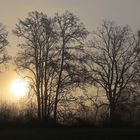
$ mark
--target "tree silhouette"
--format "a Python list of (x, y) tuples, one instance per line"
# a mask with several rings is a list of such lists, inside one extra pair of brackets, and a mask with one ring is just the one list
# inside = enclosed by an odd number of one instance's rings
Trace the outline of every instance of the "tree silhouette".
[[(17, 66), (19, 70), (24, 70), (25, 74), (25, 77), (31, 80), (33, 89), (36, 94), (38, 107), (38, 117), (40, 120), (45, 119), (51, 115), (53, 110), (55, 122), (57, 118), (57, 110), (58, 102), (63, 98), (66, 93), (72, 91), (72, 86), (76, 86), (76, 83), (80, 83), (78, 70), (80, 67), (80, 55), (82, 52), (82, 46), (85, 39), (88, 33), (83, 24), (79, 22), (79, 18), (69, 12), (64, 13), (61, 17), (57, 14), (54, 18), (48, 18), (46, 14), (35, 12), (31, 12), (28, 17), (24, 21), (20, 19), (18, 24), (16, 24), (16, 29), (14, 30), (14, 34), (23, 39), (19, 46), (21, 49), (17, 55), (15, 61)], [(79, 55), (76, 54), (79, 52)]]
[(137, 46), (137, 42), (131, 30), (128, 26), (119, 26), (114, 23), (115, 22), (108, 21), (104, 21), (101, 26), (102, 27), (98, 28), (97, 32), (94, 32), (94, 39), (92, 43), (90, 45), (87, 56), (87, 61), (86, 65), (88, 68), (91, 77), (91, 81), (100, 85), (104, 90), (107, 98), (109, 102), (110, 114), (110, 120), (114, 120), (115, 117), (116, 107), (121, 98), (120, 98), (123, 94), (125, 90), (129, 85), (129, 83), (133, 80), (135, 76), (139, 71), (137, 70), (133, 67), (137, 62), (138, 52), (136, 51), (135, 50)]
[[(110, 119), (113, 123), (117, 112), (117, 108), (120, 112), (122, 106), (124, 108), (124, 103), (128, 103), (129, 97), (127, 95), (139, 91), (135, 88), (139, 83), (139, 44), (135, 36), (132, 32), (129, 26), (119, 26), (115, 23), (111, 21), (104, 21), (94, 34), (94, 38), (87, 47), (85, 43), (88, 33), (83, 23), (80, 23), (80, 19), (72, 13), (67, 11), (63, 15), (56, 14), (54, 18), (50, 18), (45, 14), (36, 11), (28, 14), (28, 16), (25, 20), (21, 20), (16, 24), (16, 28), (13, 32), (17, 37), (21, 38), (21, 42), (19, 45), (19, 51), (15, 59), (16, 66), (19, 71), (23, 72), (25, 78), (28, 78), (32, 91), (36, 96), (36, 101), (38, 110), (37, 112), (39, 120), (46, 120), (53, 119), (56, 123), (60, 114), (64, 116), (66, 111), (68, 117), (76, 114), (76, 112), (66, 110), (72, 108), (68, 102), (74, 102), (79, 104), (80, 108), (79, 110), (83, 109), (83, 115), (85, 112), (85, 116), (89, 116), (90, 109), (86, 106), (85, 102), (91, 102), (95, 109), (95, 116), (94, 121), (98, 120), (98, 116), (102, 117), (100, 111), (103, 110), (107, 110), (109, 105), (110, 115)], [(71, 94), (75, 88), (85, 88), (89, 89), (89, 86), (100, 88), (102, 95), (105, 95), (104, 101), (98, 100), (99, 92), (96, 96), (88, 95), (87, 90), (83, 97)], [(7, 40), (0, 45), (7, 46)], [(3, 61), (4, 60), (7, 56), (3, 55)], [(7, 37), (6, 31), (4, 34), (5, 38)], [(106, 116), (109, 115), (107, 111)], [(60, 109), (63, 108), (64, 112)], [(127, 102), (123, 101), (127, 99)]]
[(80, 58), (82, 53), (84, 41), (86, 38), (88, 34), (88, 32), (84, 26), (84, 24), (80, 22), (79, 18), (72, 13), (71, 13), (67, 11), (62, 15), (60, 17), (57, 13), (55, 17), (55, 18), (57, 25), (57, 30), (59, 37), (58, 48), (59, 46), (60, 52), (60, 59), (58, 63), (59, 70), (58, 71), (58, 78), (56, 92), (55, 98), (54, 115), (54, 119), (56, 122), (57, 116), (57, 109), (59, 98), (60, 100), (59, 94), (65, 91), (71, 91), (73, 84), (75, 87), (75, 84), (80, 82), (79, 78), (82, 76), (79, 74), (80, 70)]
[(57, 60), (56, 61), (55, 57), (57, 53), (54, 48), (57, 47), (53, 45), (55, 45), (57, 41), (57, 36), (55, 30), (54, 23), (53, 19), (46, 17), (48, 16), (42, 13), (39, 13), (35, 11), (36, 12), (31, 12), (25, 20), (19, 20), (19, 24), (16, 24), (16, 29), (14, 30), (14, 34), (23, 39), (23, 43), (20, 43), (19, 47), (21, 48), (21, 49), (17, 55), (15, 61), (16, 65), (19, 70), (24, 70), (25, 77), (29, 79), (31, 82), (31, 87), (33, 88), (33, 92), (35, 92), (37, 98), (38, 110), (38, 116), (39, 120), (46, 119), (47, 115), (49, 116), (49, 112), (50, 108), (50, 100), (52, 92), (52, 84), (56, 83), (54, 82), (53, 81), (56, 74), (56, 68), (55, 64)]
[(1, 22), (0, 25), (0, 64), (6, 64), (8, 61), (9, 60), (12, 58), (7, 54), (6, 47), (8, 44), (8, 42), (7, 37), (8, 33), (5, 28), (5, 27)]

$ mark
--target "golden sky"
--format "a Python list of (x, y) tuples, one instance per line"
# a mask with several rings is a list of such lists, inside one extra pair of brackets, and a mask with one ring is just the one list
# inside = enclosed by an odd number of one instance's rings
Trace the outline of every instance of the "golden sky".
[[(98, 25), (100, 24), (103, 19), (111, 20), (115, 20), (118, 24), (127, 24), (131, 26), (134, 31), (140, 29), (140, 0), (0, 0), (0, 22), (2, 22), (5, 26), (6, 24), (7, 29), (9, 32), (9, 36), (8, 38), (10, 43), (9, 54), (11, 55), (15, 55), (16, 49), (16, 43), (17, 45), (16, 37), (14, 37), (11, 31), (14, 29), (16, 23), (18, 18), (23, 18), (27, 16), (27, 13), (35, 10), (46, 13), (49, 16), (53, 16), (56, 12), (60, 13), (64, 12), (68, 10), (80, 17), (81, 21), (85, 23), (86, 27), (90, 30), (95, 30)], [(17, 75), (14, 71), (13, 65), (11, 61), (10, 64), (11, 62), (9, 69), (4, 73), (0, 74), (0, 93), (1, 97), (8, 96), (9, 96), (10, 92), (10, 86), (12, 82), (17, 76)]]

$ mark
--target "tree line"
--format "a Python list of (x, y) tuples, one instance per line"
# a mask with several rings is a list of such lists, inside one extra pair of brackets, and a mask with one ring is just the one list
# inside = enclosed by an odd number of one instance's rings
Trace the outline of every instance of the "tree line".
[[(93, 109), (95, 121), (98, 117), (99, 119), (98, 112), (101, 107), (102, 109), (101, 113), (105, 112), (109, 120), (112, 122), (117, 118), (118, 114), (122, 114), (122, 109), (130, 108), (129, 114), (134, 109), (130, 106), (138, 103), (135, 98), (139, 98), (140, 71), (139, 67), (140, 61), (139, 55), (140, 51), (139, 38), (136, 36), (128, 25), (124, 26), (120, 26), (112, 21), (103, 21), (101, 25), (92, 33), (87, 30), (85, 26), (76, 15), (68, 11), (59, 16), (58, 12), (54, 17), (48, 17), (46, 14), (35, 11), (29, 13), (27, 17), (23, 20), (19, 19), (15, 29), (13, 30), (13, 34), (17, 36), (20, 42), (18, 45), (19, 50), (14, 60), (17, 70), (23, 74), (24, 78), (28, 79), (30, 86), (30, 96), (34, 95), (33, 101), (37, 106), (37, 110), (36, 112), (38, 120), (44, 121), (48, 121), (52, 119), (56, 122), (61, 118), (62, 114), (64, 114), (63, 119), (69, 114), (69, 120), (71, 115), (75, 113), (74, 108), (79, 112), (83, 111), (80, 116), (83, 117), (83, 113), (87, 113), (87, 117), (92, 111), (89, 109)], [(0, 26), (0, 52), (1, 56), (0, 61), (0, 65), (10, 60), (10, 56), (6, 52), (5, 48), (8, 44), (7, 37), (7, 31), (1, 23)], [(92, 40), (87, 38), (92, 35)], [(78, 106), (80, 106), (79, 110), (77, 110)], [(108, 111), (103, 111), (105, 109)]]

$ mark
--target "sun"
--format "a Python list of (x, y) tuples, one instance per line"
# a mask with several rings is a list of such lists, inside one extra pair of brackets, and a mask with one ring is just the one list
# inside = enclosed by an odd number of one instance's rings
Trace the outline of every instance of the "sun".
[(27, 94), (28, 90), (28, 82), (26, 80), (22, 79), (16, 79), (12, 82), (11, 86), (11, 90), (12, 94), (18, 98), (22, 98), (23, 97)]

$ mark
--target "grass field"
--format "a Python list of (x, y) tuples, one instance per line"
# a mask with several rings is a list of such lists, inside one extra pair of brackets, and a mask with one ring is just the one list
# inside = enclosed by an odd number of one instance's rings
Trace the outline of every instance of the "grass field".
[(138, 129), (101, 129), (83, 128), (2, 128), (4, 129), (0, 129), (0, 140), (101, 140), (99, 139), (108, 140), (131, 140), (140, 139), (140, 130)]

